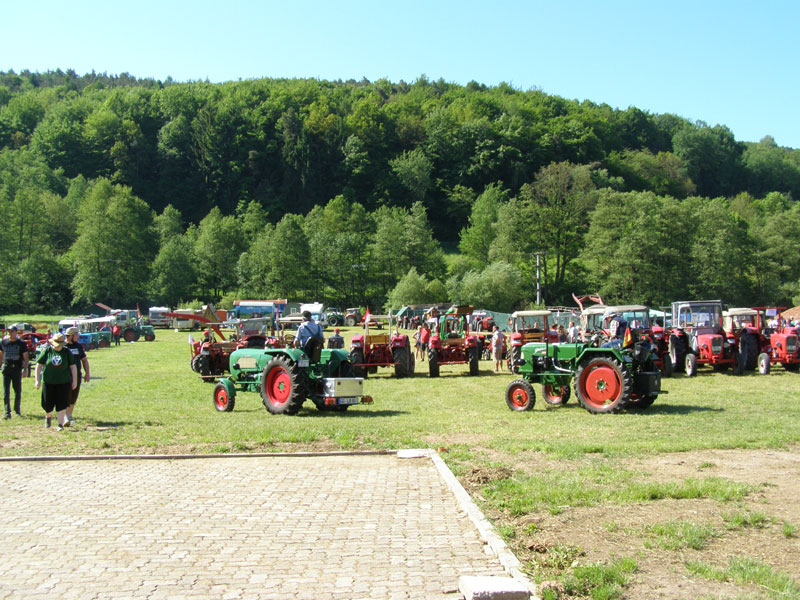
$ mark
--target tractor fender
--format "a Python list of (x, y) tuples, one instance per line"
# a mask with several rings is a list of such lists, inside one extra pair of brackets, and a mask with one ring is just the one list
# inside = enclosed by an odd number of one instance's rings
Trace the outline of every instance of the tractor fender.
[(509, 339), (510, 337), (510, 344), (513, 346), (521, 346), (523, 343), (522, 334), (518, 332), (515, 332), (510, 334)]
[(403, 348), (409, 345), (408, 335), (399, 335), (397, 336), (392, 336), (391, 341), (391, 348)]
[(227, 392), (229, 398), (235, 398), (236, 394), (236, 390), (234, 382), (229, 378), (226, 377), (218, 379), (218, 383), (224, 386)]
[(466, 337), (465, 344), (467, 348), (470, 348), (477, 347), (478, 343), (478, 341), (477, 336), (473, 335), (470, 335)]
[(429, 348), (439, 350), (442, 348), (442, 345), (440, 336), (436, 335), (430, 338), (429, 343)]
[(365, 334), (357, 334), (352, 337), (351, 342), (351, 346), (350, 344), (351, 349), (356, 348), (365, 348)]

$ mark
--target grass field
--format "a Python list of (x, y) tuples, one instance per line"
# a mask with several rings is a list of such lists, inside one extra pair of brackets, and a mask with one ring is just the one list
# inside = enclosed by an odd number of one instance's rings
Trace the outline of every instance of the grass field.
[[(76, 412), (77, 428), (60, 432), (46, 428), (32, 378), (24, 381), (22, 417), (0, 423), (0, 453), (4, 456), (157, 453), (200, 453), (425, 447), (440, 448), (446, 461), (495, 524), (535, 579), (555, 581), (547, 590), (548, 597), (655, 597), (663, 568), (674, 578), (702, 579), (704, 583), (691, 594), (676, 584), (669, 597), (761, 597), (800, 598), (796, 582), (787, 574), (800, 572), (796, 533), (800, 525), (800, 502), (786, 507), (781, 485), (770, 481), (769, 476), (737, 477), (719, 450), (738, 452), (756, 465), (765, 450), (796, 458), (800, 436), (800, 375), (775, 368), (770, 376), (713, 374), (701, 370), (696, 378), (677, 377), (663, 381), (667, 392), (647, 411), (595, 416), (581, 409), (573, 398), (565, 407), (547, 407), (540, 396), (533, 411), (513, 414), (505, 405), (504, 391), (513, 376), (494, 373), (490, 362), (481, 362), (481, 377), (468, 377), (466, 366), (443, 366), (441, 378), (429, 379), (426, 363), (418, 363), (416, 377), (397, 380), (384, 368), (365, 382), (365, 391), (376, 399), (372, 406), (355, 406), (340, 414), (317, 412), (310, 400), (296, 417), (269, 415), (257, 394), (239, 393), (233, 413), (217, 413), (212, 404), (212, 387), (190, 370), (187, 333), (158, 330), (156, 342), (140, 342), (89, 352), (93, 380), (83, 386)], [(774, 543), (796, 546), (791, 559), (739, 554), (743, 536), (764, 534), (775, 533)], [(730, 527), (720, 514), (750, 514), (759, 505), (766, 527)], [(741, 567), (742, 561), (785, 587), (774, 596), (768, 585), (739, 575), (721, 576)], [(614, 538), (614, 556), (588, 545), (603, 546)], [(633, 524), (626, 514), (650, 515)], [(668, 473), (661, 472), (662, 463), (676, 466)]]

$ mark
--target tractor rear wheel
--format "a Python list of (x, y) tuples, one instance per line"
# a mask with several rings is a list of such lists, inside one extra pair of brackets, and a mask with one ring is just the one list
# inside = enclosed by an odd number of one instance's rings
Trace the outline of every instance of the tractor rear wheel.
[(533, 386), (527, 380), (522, 379), (512, 381), (508, 386), (506, 390), (506, 402), (508, 407), (513, 411), (522, 411), (531, 410), (535, 403), (535, 392)]
[(669, 356), (672, 362), (674, 368), (680, 368), (680, 366), (685, 364), (685, 359), (688, 349), (686, 340), (676, 335), (671, 335), (669, 338), (668, 349), (669, 347)]
[(300, 368), (286, 357), (277, 357), (269, 361), (262, 372), (261, 383), (261, 392), (262, 400), (267, 410), (273, 414), (296, 414), (301, 408), (306, 396), (303, 373)]
[(332, 327), (337, 327), (340, 325), (340, 321), (338, 316), (336, 315), (329, 315), (327, 318), (328, 325)]
[(480, 353), (477, 346), (468, 349), (469, 373), (472, 377), (479, 374), (479, 367)]
[(685, 372), (688, 377), (692, 377), (696, 375), (697, 371), (697, 356), (693, 353), (688, 353), (685, 358)]
[(740, 337), (739, 346), (740, 355), (742, 355), (744, 363), (744, 370), (754, 370), (758, 368), (759, 342), (757, 337), (753, 334), (744, 332)]
[(737, 350), (733, 354), (733, 364), (732, 375), (737, 376), (742, 375), (743, 371), (743, 361), (741, 355)]
[(770, 372), (770, 356), (766, 353), (761, 352), (758, 357), (758, 369), (760, 374), (764, 375), (768, 375)]
[(512, 373), (518, 374), (519, 370), (517, 363), (521, 358), (521, 346), (511, 346), (509, 353), (509, 367)]
[(428, 360), (429, 364), (429, 377), (439, 377), (439, 373), (438, 354), (436, 350), (432, 349), (429, 352)]
[(571, 391), (569, 385), (563, 385), (543, 384), (543, 396), (546, 403), (550, 405), (563, 405), (567, 403), (571, 396)]
[(400, 347), (392, 349), (392, 359), (395, 364), (395, 376), (399, 378), (408, 377), (411, 373), (411, 369), (410, 365), (411, 361), (410, 353), (410, 349), (408, 345), (404, 347)]
[(349, 327), (354, 327), (356, 324), (356, 320), (354, 316), (347, 316), (345, 319), (345, 324)]
[(630, 372), (615, 358), (604, 356), (587, 359), (581, 363), (576, 371), (574, 384), (577, 397), (581, 406), (590, 412), (595, 414), (620, 412), (628, 403), (632, 395), (633, 381)]
[(126, 342), (133, 342), (137, 340), (139, 336), (135, 329), (129, 327), (129, 328), (125, 329), (124, 334), (123, 332), (123, 337)]
[(208, 355), (202, 355), (202, 354), (195, 357), (195, 360), (193, 360), (193, 367), (201, 376), (206, 377), (211, 376), (210, 364), (210, 360)]
[(229, 393), (228, 388), (223, 383), (218, 382), (215, 387), (213, 397), (214, 395), (214, 404), (217, 411), (222, 412), (229, 412), (233, 411), (235, 403), (235, 396)]
[(356, 366), (365, 364), (364, 352), (361, 348), (351, 350), (349, 356), (349, 360), (352, 366), (353, 377), (366, 378), (367, 376), (367, 369), (363, 366)]
[(674, 366), (669, 354), (664, 354), (663, 359), (662, 358), (663, 363), (662, 376), (666, 378), (672, 377), (674, 370)]

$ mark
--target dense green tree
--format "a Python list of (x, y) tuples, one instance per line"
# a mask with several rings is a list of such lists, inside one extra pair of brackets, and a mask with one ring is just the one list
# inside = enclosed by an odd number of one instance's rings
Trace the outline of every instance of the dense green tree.
[(177, 308), (182, 303), (195, 297), (194, 290), (197, 279), (197, 274), (195, 268), (197, 262), (194, 256), (193, 245), (187, 237), (180, 234), (172, 235), (163, 242), (153, 262), (148, 288), (150, 302)]
[(199, 224), (196, 238), (193, 242), (193, 254), (196, 261), (195, 268), (198, 284), (205, 296), (218, 300), (226, 291), (235, 287), (237, 282), (236, 265), (240, 255), (245, 246), (240, 222), (232, 215), (223, 216), (219, 208), (214, 207)]
[(511, 312), (525, 303), (528, 290), (524, 280), (524, 276), (519, 269), (505, 262), (499, 261), (488, 264), (482, 271), (471, 271), (466, 274), (461, 283), (459, 301), (481, 307), (490, 307), (494, 310), (505, 312)]
[(508, 194), (497, 183), (487, 187), (481, 195), (475, 200), (469, 220), (469, 226), (461, 230), (459, 247), (460, 251), (477, 265), (484, 265), (488, 263), (490, 248), (496, 236), (495, 226), (500, 206), (508, 201)]
[(130, 305), (145, 298), (151, 262), (155, 254), (156, 243), (151, 229), (152, 214), (145, 202), (135, 196), (129, 188), (113, 184), (105, 178), (94, 183), (87, 198), (80, 207), (77, 232), (78, 237), (69, 252), (76, 273), (71, 283), (75, 302), (103, 302), (113, 306)]
[(676, 133), (673, 138), (674, 153), (682, 160), (691, 179), (696, 185), (699, 194), (709, 196), (734, 194), (741, 189), (742, 179), (742, 156), (744, 145), (736, 141), (732, 133), (727, 127), (721, 126), (709, 127), (702, 122), (694, 126), (687, 125)]

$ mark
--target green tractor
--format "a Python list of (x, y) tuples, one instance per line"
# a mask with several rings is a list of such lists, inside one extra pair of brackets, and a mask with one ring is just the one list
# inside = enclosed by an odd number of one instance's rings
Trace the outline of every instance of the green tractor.
[(615, 413), (625, 408), (648, 408), (661, 392), (661, 374), (655, 363), (656, 358), (648, 340), (634, 340), (635, 333), (620, 344), (609, 342), (602, 344), (598, 335), (587, 342), (567, 343), (533, 342), (525, 344), (522, 348), (522, 357), (516, 365), (522, 378), (511, 382), (506, 391), (506, 403), (512, 411), (532, 410), (535, 402), (535, 393), (532, 383), (542, 383), (544, 401), (551, 405), (565, 404), (571, 396), (570, 383), (574, 378), (575, 393), (581, 406), (591, 413)]
[(269, 413), (293, 415), (299, 411), (306, 399), (311, 399), (319, 410), (343, 412), (356, 403), (371, 404), (372, 398), (363, 394), (363, 378), (354, 377), (347, 350), (341, 349), (324, 349), (321, 339), (311, 338), (303, 349), (290, 347), (261, 349), (253, 348), (241, 348), (232, 352), (229, 359), (230, 376), (219, 379), (214, 390), (214, 407), (221, 412), (233, 411), (237, 387), (240, 391), (259, 392), (263, 403)]

